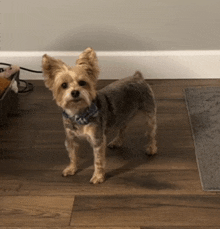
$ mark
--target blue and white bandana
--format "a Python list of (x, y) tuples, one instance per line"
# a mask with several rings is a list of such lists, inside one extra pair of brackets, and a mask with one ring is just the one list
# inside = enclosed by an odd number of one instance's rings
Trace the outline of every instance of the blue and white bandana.
[(97, 116), (99, 111), (95, 103), (92, 103), (91, 105), (84, 113), (75, 115), (76, 116), (70, 117), (64, 110), (62, 114), (65, 118), (70, 119), (72, 119), (77, 122), (77, 124), (83, 125), (87, 125), (89, 123), (89, 119), (92, 117), (96, 117)]

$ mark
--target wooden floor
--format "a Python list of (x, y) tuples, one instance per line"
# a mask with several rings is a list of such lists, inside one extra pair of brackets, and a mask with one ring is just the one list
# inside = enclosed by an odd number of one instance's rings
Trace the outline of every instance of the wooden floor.
[[(20, 95), (20, 112), (19, 116), (10, 117), (8, 125), (0, 130), (0, 228), (70, 228), (117, 229), (178, 228), (220, 228), (220, 194), (216, 192), (206, 192), (202, 191), (194, 150), (194, 145), (188, 115), (184, 98), (184, 88), (196, 86), (220, 86), (220, 82), (216, 80), (150, 80), (149, 83), (155, 92), (158, 109), (158, 155), (154, 157), (148, 157), (144, 155), (145, 138), (143, 134), (146, 127), (142, 124), (143, 117), (139, 116), (129, 126), (125, 143), (121, 149), (113, 150), (107, 149), (107, 179), (105, 183), (98, 185), (93, 185), (89, 183), (93, 170), (93, 161), (92, 150), (86, 142), (81, 145), (79, 156), (79, 171), (75, 176), (62, 178), (61, 173), (69, 161), (64, 145), (64, 132), (62, 123), (61, 112), (52, 100), (52, 95), (43, 85), (42, 81), (34, 81), (35, 91), (29, 94)], [(99, 88), (109, 83), (111, 81), (100, 81)], [(108, 137), (109, 141), (114, 136), (114, 129)]]

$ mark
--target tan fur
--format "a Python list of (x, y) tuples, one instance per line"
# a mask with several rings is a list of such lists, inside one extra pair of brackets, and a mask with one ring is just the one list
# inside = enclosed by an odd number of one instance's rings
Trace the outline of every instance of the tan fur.
[[(149, 141), (147, 148), (148, 154), (154, 155), (157, 151), (155, 138), (156, 132), (156, 107), (152, 90), (144, 80), (140, 72), (136, 72), (133, 77), (129, 77), (109, 85), (101, 91), (97, 92), (96, 85), (99, 73), (98, 60), (95, 51), (91, 48), (87, 48), (79, 57), (74, 67), (68, 66), (63, 62), (45, 54), (42, 59), (42, 65), (45, 84), (52, 92), (57, 105), (61, 107), (67, 116), (63, 116), (63, 120), (66, 136), (65, 146), (69, 154), (70, 164), (63, 171), (63, 176), (74, 175), (77, 170), (77, 154), (79, 146), (79, 138), (86, 138), (90, 143), (93, 148), (94, 160), (94, 172), (90, 182), (94, 184), (101, 183), (105, 180), (105, 162), (106, 140), (106, 132), (109, 127), (113, 125), (121, 125), (117, 136), (108, 146), (112, 148), (122, 146), (125, 131), (127, 123), (139, 110), (143, 111), (146, 116), (149, 129), (148, 135)], [(91, 122), (84, 124), (78, 123), (76, 118), (79, 114), (83, 114), (95, 103), (99, 104), (99, 113), (95, 116), (91, 116)]]
[(88, 75), (94, 79), (92, 80), (97, 80), (100, 72), (98, 65), (98, 61), (96, 55), (96, 54), (92, 48), (87, 48), (79, 57), (79, 58), (76, 62), (76, 64), (81, 66), (86, 70)]
[[(95, 53), (93, 49), (89, 48), (82, 53), (77, 61), (76, 60), (77, 65), (73, 67), (70, 67), (60, 60), (58, 60), (45, 54), (42, 60), (42, 69), (43, 67), (45, 85), (53, 92), (53, 96), (56, 101), (57, 105), (64, 109), (74, 110), (71, 115), (88, 106), (88, 100), (91, 101), (96, 97), (96, 82), (99, 73), (99, 69), (97, 63), (97, 58)], [(70, 92), (73, 90), (81, 90), (88, 99), (87, 100), (83, 100), (78, 103), (72, 103), (72, 98)], [(88, 84), (83, 88), (78, 85), (79, 80), (85, 80)], [(63, 90), (60, 85), (64, 82), (69, 84), (68, 90)]]
[(105, 135), (96, 137), (95, 135), (97, 131), (96, 128), (97, 128), (94, 124), (90, 124), (83, 126), (77, 126), (79, 127), (74, 129), (71, 127), (70, 129), (71, 124), (70, 120), (66, 119), (68, 120), (64, 120), (64, 125), (66, 132), (66, 140), (65, 144), (68, 152), (69, 152), (70, 161), (70, 165), (63, 171), (63, 176), (72, 175), (74, 175), (77, 169), (77, 154), (78, 146), (77, 139), (75, 139), (75, 135), (79, 138), (86, 138), (90, 143), (93, 147), (94, 157), (94, 164), (95, 170), (93, 176), (90, 181), (90, 182), (95, 184), (98, 183), (102, 183), (104, 180), (105, 172), (104, 174), (105, 162), (105, 157), (106, 139)]
[(156, 120), (156, 116), (155, 114), (153, 115), (147, 116), (147, 124), (149, 129), (147, 133), (148, 139), (148, 144), (146, 150), (148, 155), (153, 155), (157, 153), (157, 149), (155, 137), (156, 135), (156, 127), (157, 129)]

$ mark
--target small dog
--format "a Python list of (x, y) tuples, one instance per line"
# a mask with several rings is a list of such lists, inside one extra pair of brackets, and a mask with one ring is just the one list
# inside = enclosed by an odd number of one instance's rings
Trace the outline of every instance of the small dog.
[(51, 57), (45, 54), (42, 59), (42, 65), (45, 84), (52, 92), (58, 106), (63, 109), (63, 119), (66, 136), (65, 146), (69, 154), (70, 162), (69, 166), (63, 170), (63, 176), (74, 175), (77, 170), (77, 153), (79, 146), (79, 138), (84, 137), (89, 141), (93, 148), (94, 156), (94, 173), (90, 181), (92, 184), (102, 183), (105, 178), (105, 161), (106, 139), (106, 133), (108, 128), (114, 126), (119, 130), (116, 138), (107, 145), (111, 148), (120, 147), (122, 144), (127, 123), (140, 111), (146, 115), (146, 123), (148, 124), (149, 130), (147, 135), (149, 140), (146, 150), (148, 155), (154, 155), (157, 150), (155, 137), (156, 133), (156, 106), (153, 93), (149, 85), (144, 80), (140, 72), (136, 72), (134, 76), (125, 78), (121, 80), (116, 81), (97, 92), (96, 87), (99, 71), (98, 62), (95, 51), (91, 48), (87, 48), (79, 57), (74, 67), (70, 67), (60, 60)]

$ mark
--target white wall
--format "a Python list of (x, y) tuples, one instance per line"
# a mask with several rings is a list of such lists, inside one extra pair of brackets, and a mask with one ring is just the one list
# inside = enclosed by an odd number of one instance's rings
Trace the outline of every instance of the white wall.
[(4, 0), (0, 0), (1, 23), (0, 28), (1, 36), (0, 47), (2, 51), (80, 51), (89, 46), (99, 51), (135, 51), (158, 50), (213, 50), (220, 49), (220, 0), (108, 0)]
[[(64, 60), (73, 65), (78, 53), (89, 46), (97, 50), (100, 63), (102, 79), (121, 78), (127, 75), (131, 75), (137, 69), (144, 73), (145, 78), (220, 78), (220, 0), (103, 0), (0, 0), (0, 62), (7, 62), (28, 68), (41, 69), (41, 57), (43, 53), (48, 53)], [(21, 78), (41, 78), (43, 76), (22, 72)]]

